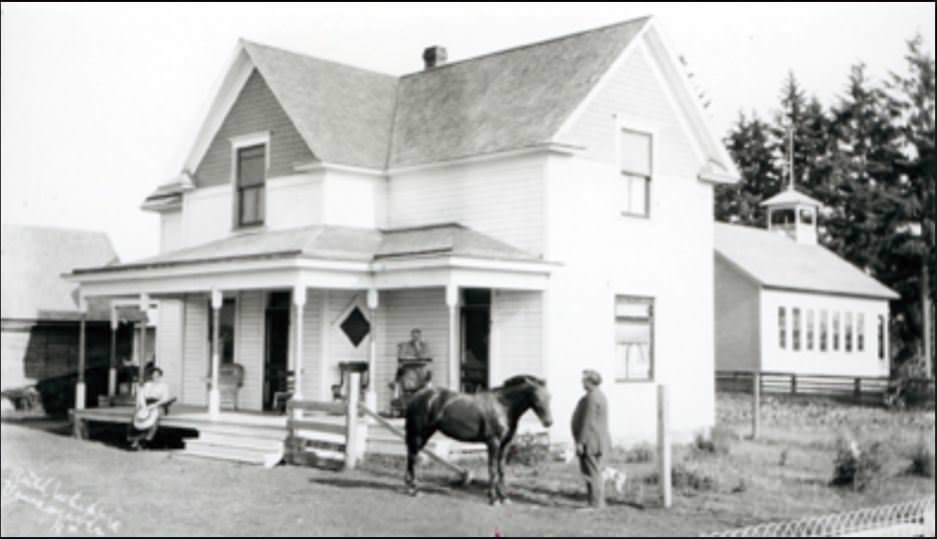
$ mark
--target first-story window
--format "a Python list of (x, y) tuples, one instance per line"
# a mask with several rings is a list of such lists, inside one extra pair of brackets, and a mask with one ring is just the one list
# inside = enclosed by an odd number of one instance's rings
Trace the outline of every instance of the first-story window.
[(814, 346), (814, 309), (808, 309), (806, 313), (806, 350), (813, 350)]
[(885, 317), (881, 315), (878, 315), (877, 320), (878, 320), (877, 329), (877, 339), (878, 357), (881, 361), (885, 359)]
[(792, 308), (792, 350), (799, 351), (800, 347), (801, 329), (800, 322), (800, 308)]
[(828, 334), (828, 311), (824, 309), (820, 311), (819, 347), (819, 351), (824, 352), (827, 350)]
[(778, 330), (779, 328), (778, 341), (779, 347), (782, 349), (786, 348), (786, 338), (787, 334), (786, 327), (786, 312), (785, 307), (781, 306), (778, 309)]
[(857, 313), (856, 332), (856, 349), (860, 352), (864, 351), (864, 323), (865, 319), (864, 317), (864, 313)]
[(247, 226), (263, 224), (265, 215), (265, 202), (266, 148), (264, 144), (237, 149), (237, 220), (238, 226)]
[(853, 336), (853, 312), (846, 312), (844, 324), (845, 324), (844, 343), (844, 350), (847, 352), (852, 352)]
[(616, 381), (650, 381), (653, 376), (653, 299), (624, 296), (616, 296), (615, 309)]
[(620, 151), (621, 171), (624, 183), (624, 196), (622, 213), (626, 215), (645, 217), (649, 216), (650, 194), (650, 186), (652, 174), (652, 134), (624, 129), (620, 132)]
[(832, 351), (839, 351), (840, 331), (840, 313), (837, 311), (833, 311), (833, 332)]

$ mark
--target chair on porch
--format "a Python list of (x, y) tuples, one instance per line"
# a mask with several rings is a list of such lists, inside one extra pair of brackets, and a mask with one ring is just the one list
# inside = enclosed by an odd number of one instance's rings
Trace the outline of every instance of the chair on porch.
[(294, 371), (289, 370), (280, 372), (285, 379), (285, 381), (282, 385), (278, 384), (279, 387), (283, 387), (285, 389), (279, 391), (275, 391), (273, 395), (273, 409), (278, 411), (281, 413), (286, 413), (286, 407), (287, 403), (292, 397), (295, 390), (295, 378)]
[(243, 384), (244, 376), (244, 368), (241, 364), (235, 363), (219, 365), (219, 391), (221, 399), (221, 404), (223, 408), (229, 408), (234, 410), (238, 410), (238, 393), (240, 388)]
[(345, 400), (345, 389), (347, 373), (356, 372), (361, 373), (361, 391), (363, 394), (369, 384), (369, 368), (367, 362), (359, 361), (352, 361), (348, 362), (339, 362), (340, 381), (336, 384), (331, 386), (333, 398), (333, 400)]

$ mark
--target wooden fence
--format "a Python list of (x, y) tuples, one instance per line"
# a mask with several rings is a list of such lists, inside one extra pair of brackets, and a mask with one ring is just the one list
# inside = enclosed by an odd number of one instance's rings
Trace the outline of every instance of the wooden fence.
[[(889, 384), (889, 377), (851, 377), (831, 375), (805, 375), (781, 372), (762, 372), (760, 390), (762, 394), (779, 394), (825, 396), (841, 398), (858, 401), (882, 401)], [(753, 393), (753, 373), (749, 371), (716, 371), (716, 391)]]

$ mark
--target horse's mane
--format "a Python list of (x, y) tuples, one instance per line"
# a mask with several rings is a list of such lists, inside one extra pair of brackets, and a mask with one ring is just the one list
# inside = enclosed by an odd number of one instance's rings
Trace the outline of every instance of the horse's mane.
[(530, 375), (518, 375), (513, 377), (512, 377), (505, 381), (502, 386), (504, 388), (510, 388), (526, 384), (530, 384), (542, 387), (545, 387), (546, 383), (543, 379)]

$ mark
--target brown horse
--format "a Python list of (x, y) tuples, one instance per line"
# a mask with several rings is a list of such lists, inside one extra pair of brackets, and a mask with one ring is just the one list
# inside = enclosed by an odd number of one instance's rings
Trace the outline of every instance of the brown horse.
[(408, 454), (405, 480), (411, 494), (417, 495), (414, 466), (418, 454), (437, 430), (456, 440), (471, 442), (485, 442), (488, 451), (489, 484), (488, 495), (490, 504), (505, 502), (503, 466), (509, 445), (514, 437), (520, 417), (529, 409), (533, 409), (545, 428), (553, 424), (549, 405), (550, 397), (543, 380), (527, 375), (520, 375), (508, 379), (503, 386), (490, 391), (468, 394), (426, 386), (413, 396), (406, 406), (405, 421), (406, 439)]

